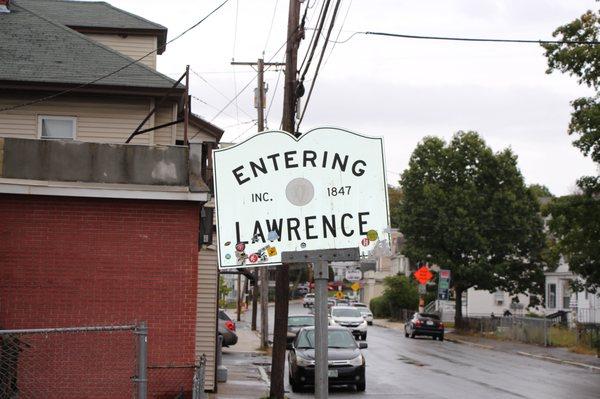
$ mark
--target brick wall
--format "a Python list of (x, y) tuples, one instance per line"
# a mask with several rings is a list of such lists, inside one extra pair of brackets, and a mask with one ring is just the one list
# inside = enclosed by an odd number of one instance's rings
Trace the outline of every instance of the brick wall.
[[(35, 328), (125, 324), (145, 320), (149, 326), (148, 359), (150, 365), (189, 365), (194, 364), (197, 266), (198, 254), (197, 241), (199, 204), (193, 202), (72, 198), (66, 197), (25, 196), (0, 194), (0, 328)], [(178, 393), (182, 383), (185, 391), (191, 387), (191, 369), (152, 370), (150, 386), (155, 396), (169, 391)], [(135, 339), (128, 337), (113, 350), (115, 355), (107, 360), (109, 368), (118, 369), (118, 352), (123, 351), (128, 363), (121, 366), (131, 368), (130, 358), (135, 351)], [(68, 391), (62, 386), (49, 385), (52, 397), (80, 397), (86, 382), (75, 379)], [(104, 391), (99, 382), (94, 395), (87, 389), (85, 397), (132, 397), (126, 392)], [(88, 333), (90, 349), (104, 346)], [(98, 374), (105, 365), (96, 365)]]

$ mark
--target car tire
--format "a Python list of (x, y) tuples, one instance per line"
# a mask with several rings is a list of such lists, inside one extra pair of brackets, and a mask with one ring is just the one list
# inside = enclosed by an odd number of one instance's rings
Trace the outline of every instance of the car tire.
[(404, 334), (407, 339), (409, 336), (408, 332), (406, 332), (406, 329)]
[(290, 376), (290, 384), (292, 392), (296, 393), (301, 391), (303, 386), (298, 383)]
[(371, 321), (366, 323), (370, 326), (373, 325), (373, 322)]
[(416, 335), (415, 335), (414, 331), (410, 334), (410, 338), (414, 339)]
[(439, 337), (438, 335), (438, 340), (440, 341), (444, 341), (444, 335), (440, 335)]
[(356, 384), (356, 388), (358, 392), (364, 392), (366, 389), (366, 381), (363, 381)]

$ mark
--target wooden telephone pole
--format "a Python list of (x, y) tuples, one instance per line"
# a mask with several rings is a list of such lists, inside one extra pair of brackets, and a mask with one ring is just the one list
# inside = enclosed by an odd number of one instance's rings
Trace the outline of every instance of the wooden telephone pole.
[[(264, 66), (285, 66), (285, 64), (276, 62), (266, 62), (262, 59), (258, 59), (257, 62), (238, 62), (232, 61), (230, 65), (241, 65), (257, 67), (257, 83), (258, 93), (257, 118), (258, 132), (264, 131), (264, 111), (266, 104), (264, 85)], [(269, 270), (267, 266), (260, 269), (260, 298), (261, 320), (261, 349), (268, 349), (268, 298)], [(259, 280), (256, 278), (253, 290), (252, 325), (252, 330), (256, 330), (257, 308), (256, 298), (258, 297)], [(255, 268), (255, 276), (257, 276), (259, 268)]]
[[(271, 374), (270, 398), (284, 399), (284, 375), (286, 346), (289, 291), (289, 265), (285, 263), (277, 269), (276, 278), (275, 311)], [(297, 74), (297, 55), (302, 33), (300, 29), (300, 0), (290, 0), (289, 7), (286, 56), (284, 96), (282, 126), (283, 130), (295, 136), (295, 112), (297, 100), (296, 96)]]

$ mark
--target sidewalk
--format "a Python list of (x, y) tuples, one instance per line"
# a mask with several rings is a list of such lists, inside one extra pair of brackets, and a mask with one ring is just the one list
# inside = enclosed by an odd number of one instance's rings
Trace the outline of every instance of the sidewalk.
[[(250, 325), (242, 318), (242, 321), (236, 323), (236, 332), (238, 336), (238, 342), (234, 346), (227, 348), (223, 348), (223, 353), (222, 358), (223, 364), (228, 370), (228, 378), (226, 383), (218, 383), (217, 394), (210, 394), (208, 398), (215, 399), (258, 399), (267, 396), (269, 388), (266, 371), (270, 366), (271, 359), (266, 352), (260, 351), (260, 340), (258, 334), (250, 329)], [(235, 313), (230, 313), (231, 318), (235, 321)]]
[[(553, 362), (567, 364), (592, 370), (596, 372), (600, 372), (600, 359), (592, 355), (579, 354), (572, 352), (567, 348), (555, 347), (545, 347), (513, 341), (505, 341), (466, 335), (457, 334), (453, 329), (447, 329), (445, 335), (446, 340), (454, 343), (465, 344), (484, 349), (500, 351), (539, 359)], [(374, 319), (374, 325), (404, 332), (404, 323), (391, 321), (383, 319)]]

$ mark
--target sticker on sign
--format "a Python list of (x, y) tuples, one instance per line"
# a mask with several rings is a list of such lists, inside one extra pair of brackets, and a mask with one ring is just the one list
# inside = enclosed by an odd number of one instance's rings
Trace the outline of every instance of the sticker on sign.
[(362, 274), (361, 270), (357, 269), (355, 270), (347, 270), (345, 273), (345, 277), (347, 281), (353, 282), (358, 281), (362, 279)]
[[(230, 268), (280, 265), (282, 252), (360, 247), (361, 255), (366, 256), (381, 245), (380, 241), (389, 240), (389, 217), (383, 143), (383, 138), (370, 137), (336, 128), (319, 128), (306, 133), (298, 139), (285, 132), (277, 131), (262, 132), (239, 144), (214, 151), (213, 156), (217, 226), (218, 261), (221, 268)], [(260, 254), (259, 259), (249, 258), (250, 254)], [(269, 246), (276, 247), (277, 251), (264, 250)], [(226, 242), (235, 243), (235, 252)]]

